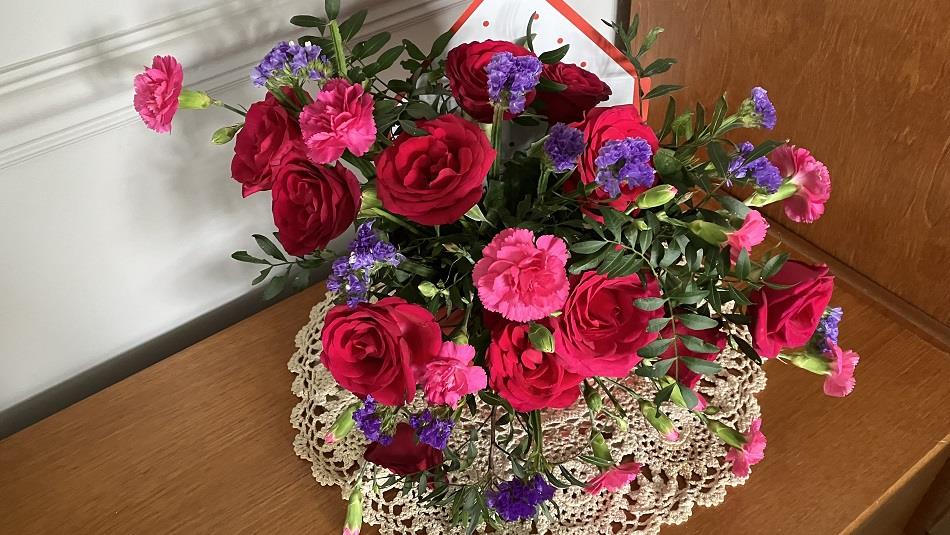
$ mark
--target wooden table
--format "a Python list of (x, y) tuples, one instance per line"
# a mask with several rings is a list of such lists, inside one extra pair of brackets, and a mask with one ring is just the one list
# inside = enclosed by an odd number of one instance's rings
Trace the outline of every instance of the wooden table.
[[(286, 370), (296, 331), (307, 322), (309, 308), (321, 298), (322, 289), (313, 287), (0, 442), (0, 532), (14, 534), (286, 533), (337, 534), (341, 529), (345, 507), (338, 490), (318, 487), (311, 478), (309, 465), (294, 455), (289, 414), (296, 401), (290, 390), (292, 375)], [(855, 394), (842, 400), (822, 396), (820, 378), (774, 362), (768, 365), (769, 386), (761, 397), (768, 453), (746, 486), (730, 490), (726, 503), (715, 509), (697, 508), (688, 524), (664, 529), (663, 534), (771, 534), (898, 533), (944, 461), (950, 426), (950, 356), (904, 328), (885, 310), (839, 284), (834, 302), (847, 310), (842, 343), (862, 354)]]

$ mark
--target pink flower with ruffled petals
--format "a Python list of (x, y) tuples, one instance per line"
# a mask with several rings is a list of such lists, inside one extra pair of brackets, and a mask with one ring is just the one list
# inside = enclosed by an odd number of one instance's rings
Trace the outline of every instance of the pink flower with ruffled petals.
[(565, 242), (556, 236), (546, 235), (539, 237), (535, 243), (535, 234), (527, 229), (510, 228), (499, 232), (483, 250), (483, 257), (474, 267), (473, 278), (483, 305), (487, 310), (499, 313), (507, 319), (518, 322), (538, 320), (558, 310), (564, 305), (569, 292), (566, 265), (569, 255)]
[(361, 84), (352, 84), (342, 79), (333, 79), (326, 84), (313, 103), (309, 104), (302, 110), (299, 120), (304, 141), (308, 148), (308, 158), (316, 164), (326, 164), (338, 160), (346, 149), (356, 156), (363, 156), (375, 142), (377, 130), (373, 114), (373, 96), (365, 91)]
[(487, 374), (482, 367), (471, 365), (477, 351), (470, 345), (457, 344), (453, 342), (443, 342), (439, 354), (433, 359), (427, 362), (419, 374), (421, 384), (425, 392), (426, 398), (429, 404), (455, 406), (463, 396), (480, 391), (487, 386)]
[(134, 93), (133, 106), (147, 126), (158, 133), (170, 133), (172, 120), (179, 107), (179, 97), (182, 91), (183, 77), (183, 69), (174, 56), (155, 56), (151, 67), (134, 77)]
[(825, 379), (823, 390), (826, 395), (834, 397), (845, 397), (853, 391), (856, 383), (854, 376), (855, 369), (861, 356), (850, 350), (846, 351), (842, 350), (838, 345), (829, 340), (826, 343), (830, 351), (832, 359), (830, 374)]
[(739, 230), (727, 234), (727, 243), (730, 247), (730, 255), (733, 262), (737, 259), (741, 249), (745, 249), (750, 252), (753, 247), (763, 242), (766, 236), (769, 225), (759, 211), (751, 210), (748, 214)]
[(831, 181), (827, 167), (821, 162), (815, 159), (807, 149), (790, 146), (783, 146), (773, 152), (769, 157), (771, 161), (779, 170), (782, 176), (787, 178), (798, 187), (797, 192), (783, 203), (786, 215), (794, 221), (802, 223), (811, 223), (817, 220), (824, 212), (824, 205), (829, 200), (831, 192)]
[(761, 424), (761, 419), (756, 419), (752, 423), (748, 432), (744, 434), (746, 442), (742, 449), (729, 448), (725, 456), (725, 460), (733, 462), (732, 471), (736, 476), (745, 477), (749, 475), (751, 466), (756, 464), (764, 458), (764, 453), (767, 443), (766, 437), (760, 432)]
[(635, 480), (641, 469), (641, 465), (635, 462), (631, 462), (616, 466), (601, 474), (590, 481), (586, 486), (584, 491), (595, 496), (605, 490), (612, 492), (620, 490)]

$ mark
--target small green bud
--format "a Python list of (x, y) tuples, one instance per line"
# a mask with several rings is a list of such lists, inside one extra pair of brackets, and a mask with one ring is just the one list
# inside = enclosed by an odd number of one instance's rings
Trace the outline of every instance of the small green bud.
[(733, 428), (713, 419), (707, 419), (707, 427), (716, 435), (727, 444), (732, 447), (741, 449), (746, 444), (746, 439), (743, 435)]
[(690, 230), (705, 241), (711, 244), (718, 246), (724, 244), (727, 240), (727, 229), (716, 224), (701, 220), (695, 220), (687, 224)]
[(638, 208), (645, 209), (662, 206), (674, 199), (678, 191), (673, 185), (664, 184), (652, 188), (639, 195), (636, 201)]
[(832, 365), (830, 360), (821, 356), (805, 352), (794, 353), (786, 356), (788, 362), (804, 370), (820, 375), (826, 375), (830, 374)]
[(324, 439), (326, 443), (331, 444), (336, 442), (347, 436), (354, 427), (354, 423), (353, 414), (360, 404), (352, 404), (340, 414), (325, 436)]
[(675, 441), (679, 439), (679, 433), (671, 419), (663, 413), (659, 412), (655, 404), (646, 400), (640, 400), (639, 405), (640, 412), (648, 422), (652, 426), (658, 431), (663, 438), (670, 441)]
[(188, 89), (183, 89), (180, 94), (179, 99), (179, 107), (182, 109), (207, 109), (214, 103), (213, 99), (205, 92)]
[(595, 433), (591, 439), (591, 446), (594, 456), (598, 459), (608, 462), (613, 462), (609, 447), (607, 445), (602, 433)]
[(590, 410), (593, 414), (597, 414), (603, 409), (603, 400), (598, 390), (595, 389), (585, 382), (584, 384), (583, 393), (585, 401)]
[(555, 348), (553, 335), (549, 329), (543, 325), (536, 323), (532, 323), (530, 326), (528, 336), (533, 346), (538, 350), (545, 353), (553, 353)]
[(418, 289), (422, 295), (428, 299), (430, 299), (434, 297), (440, 293), (439, 288), (434, 284), (428, 281), (424, 281), (418, 285)]
[(790, 182), (785, 182), (774, 194), (764, 194), (756, 192), (743, 202), (749, 207), (761, 207), (790, 198), (797, 193), (799, 186)]
[(364, 188), (361, 194), (361, 209), (365, 210), (373, 208), (378, 208), (382, 206), (381, 202), (379, 201), (375, 187), (364, 187)]
[(237, 124), (220, 128), (214, 132), (211, 138), (212, 143), (221, 145), (230, 142), (234, 137), (243, 127), (244, 123)]
[(343, 531), (343, 535), (358, 535), (362, 525), (363, 510), (362, 505), (362, 493), (361, 488), (358, 484), (351, 492), (348, 504), (346, 517)]

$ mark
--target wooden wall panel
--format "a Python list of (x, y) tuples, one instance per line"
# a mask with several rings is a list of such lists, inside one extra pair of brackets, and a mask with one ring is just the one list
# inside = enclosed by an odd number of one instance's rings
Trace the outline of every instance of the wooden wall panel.
[[(694, 102), (698, 97), (710, 107), (721, 92), (728, 92), (731, 104), (738, 104), (756, 84), (767, 88), (778, 109), (778, 126), (770, 137), (809, 147), (830, 169), (834, 191), (824, 218), (809, 226), (787, 221), (778, 208), (766, 212), (795, 233), (903, 299), (944, 325), (950, 324), (950, 285), (947, 274), (950, 263), (950, 10), (946, 0), (793, 0), (634, 0), (632, 9), (642, 14), (641, 30), (657, 25), (666, 28), (652, 54), (676, 57), (680, 63), (653, 83), (681, 83), (688, 87), (675, 95), (679, 102)], [(666, 107), (665, 97), (651, 105), (652, 123), (661, 120)]]

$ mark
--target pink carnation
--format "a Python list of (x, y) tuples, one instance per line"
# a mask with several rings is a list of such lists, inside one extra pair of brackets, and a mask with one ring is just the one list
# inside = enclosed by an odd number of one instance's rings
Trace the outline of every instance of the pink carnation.
[(308, 105), (302, 110), (299, 119), (304, 141), (308, 148), (308, 158), (316, 164), (326, 164), (338, 160), (347, 148), (354, 156), (363, 156), (375, 142), (377, 130), (373, 114), (373, 99), (371, 94), (365, 92), (361, 84), (353, 84), (341, 79), (333, 79), (327, 83), (314, 102)]
[(733, 462), (732, 471), (736, 476), (745, 477), (749, 475), (751, 466), (756, 464), (764, 458), (764, 451), (767, 444), (766, 437), (760, 431), (761, 423), (761, 419), (756, 419), (752, 423), (748, 432), (744, 434), (746, 442), (742, 449), (729, 448), (725, 456), (725, 460)]
[(739, 230), (732, 232), (727, 235), (727, 243), (730, 247), (730, 255), (734, 263), (737, 259), (741, 249), (745, 249), (749, 252), (755, 246), (763, 242), (766, 236), (769, 224), (759, 212), (755, 210), (751, 210), (748, 214)]
[(433, 359), (426, 363), (423, 369), (419, 371), (420, 382), (425, 392), (426, 398), (430, 404), (455, 406), (463, 396), (480, 391), (487, 386), (487, 374), (482, 367), (471, 365), (476, 353), (474, 346), (458, 344), (451, 342), (443, 342), (439, 354)]
[(635, 462), (631, 462), (616, 466), (601, 474), (590, 481), (586, 486), (584, 490), (589, 494), (596, 495), (605, 490), (612, 492), (620, 490), (635, 480), (641, 469), (641, 465)]
[(134, 81), (134, 93), (133, 106), (147, 126), (158, 133), (170, 133), (172, 120), (179, 107), (179, 96), (182, 90), (183, 78), (183, 71), (181, 65), (173, 56), (154, 56), (151, 69), (147, 67), (145, 71), (135, 76)]
[(565, 267), (569, 256), (565, 242), (554, 235), (540, 236), (535, 244), (535, 234), (527, 229), (510, 228), (499, 232), (483, 250), (483, 257), (474, 267), (473, 278), (483, 305), (487, 310), (499, 313), (509, 320), (520, 322), (538, 320), (560, 309), (566, 301), (569, 291), (569, 286)]
[(342, 534), (343, 535), (359, 535), (360, 531), (360, 528), (354, 528), (344, 527)]
[(830, 372), (825, 381), (823, 389), (826, 395), (834, 397), (845, 397), (853, 391), (856, 383), (854, 376), (855, 369), (858, 363), (860, 358), (858, 354), (850, 350), (844, 351), (836, 344), (829, 340), (827, 344), (829, 348), (833, 359)]
[(824, 205), (829, 200), (831, 192), (831, 184), (829, 172), (823, 163), (815, 159), (807, 149), (790, 146), (783, 146), (772, 153), (770, 159), (779, 170), (782, 176), (789, 178), (790, 182), (796, 185), (798, 189), (794, 196), (784, 201), (785, 214), (794, 221), (802, 223), (811, 223), (820, 218), (824, 211)]

